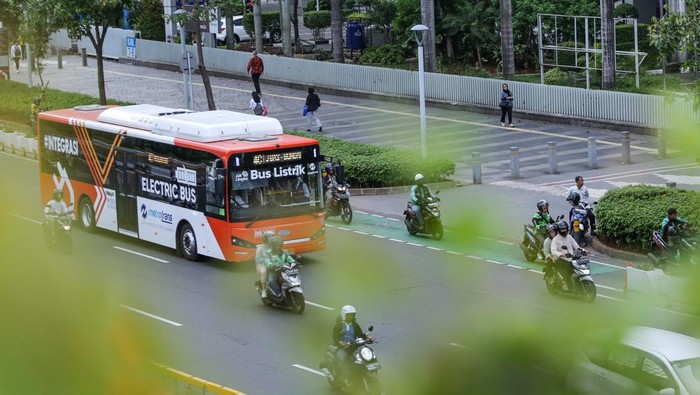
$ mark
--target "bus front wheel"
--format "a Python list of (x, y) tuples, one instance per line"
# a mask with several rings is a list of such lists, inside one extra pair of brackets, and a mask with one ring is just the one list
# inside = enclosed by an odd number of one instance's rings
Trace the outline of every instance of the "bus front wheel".
[(90, 201), (87, 197), (83, 197), (80, 201), (79, 208), (79, 213), (80, 223), (83, 229), (89, 232), (94, 231), (95, 227), (95, 215), (93, 207)]
[(191, 261), (196, 261), (198, 258), (196, 237), (192, 227), (189, 223), (185, 223), (182, 227), (179, 234), (178, 241), (178, 249), (182, 254), (185, 258)]

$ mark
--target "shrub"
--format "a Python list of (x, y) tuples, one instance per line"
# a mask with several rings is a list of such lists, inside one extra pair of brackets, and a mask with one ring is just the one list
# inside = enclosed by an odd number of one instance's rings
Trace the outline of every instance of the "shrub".
[(345, 173), (352, 187), (383, 187), (409, 185), (413, 183), (413, 178), (416, 173), (422, 173), (428, 182), (441, 181), (455, 173), (455, 162), (440, 158), (433, 158), (426, 160), (420, 159), (420, 154), (411, 151), (350, 142), (336, 138), (302, 132), (286, 132), (288, 133), (317, 139), (321, 147), (321, 152), (325, 155), (340, 158), (345, 168)]
[(629, 250), (641, 252), (649, 251), (652, 231), (659, 229), (662, 220), (667, 214), (668, 207), (674, 207), (678, 209), (680, 216), (694, 224), (698, 224), (700, 219), (700, 193), (681, 189), (644, 185), (634, 185), (611, 190), (606, 193), (600, 200), (596, 210), (599, 238), (606, 244)]
[[(317, 0), (309, 0), (304, 8), (304, 18), (306, 18), (306, 13), (310, 11), (316, 11), (316, 2)], [(319, 0), (319, 10), (325, 10), (330, 11), (330, 0)]]
[[(659, 51), (657, 48), (650, 44), (649, 35), (650, 25), (638, 23), (638, 48), (639, 52), (646, 52), (647, 56), (640, 66), (649, 69), (657, 68), (661, 59)], [(616, 25), (616, 48), (620, 51), (634, 51), (634, 26), (626, 24)], [(622, 58), (628, 59), (632, 66), (626, 66), (625, 70), (634, 70), (634, 56), (623, 56)]]
[(554, 68), (547, 71), (544, 76), (545, 84), (550, 85), (569, 85), (569, 80), (568, 73), (560, 68)]
[(303, 22), (304, 26), (310, 29), (317, 29), (326, 28), (331, 26), (331, 15), (330, 11), (323, 10), (319, 11), (309, 11), (304, 13), (304, 20)]
[[(280, 24), (280, 16), (279, 12), (275, 11), (267, 11), (261, 13), (262, 25), (262, 33), (269, 32), (271, 37), (273, 32), (281, 31)], [(244, 14), (242, 23), (245, 31), (247, 32), (250, 37), (254, 37), (254, 16), (252, 12)]]
[(585, 53), (583, 52), (576, 53), (573, 49), (585, 50), (585, 42), (566, 41), (559, 44), (560, 47), (568, 48), (572, 48), (572, 50), (567, 50), (559, 51), (557, 56), (558, 60), (558, 64), (562, 66), (577, 66), (577, 58), (579, 61), (583, 58), (585, 63)]
[(623, 3), (616, 7), (613, 11), (613, 18), (638, 18), (638, 11), (636, 7), (631, 4)]
[(360, 58), (360, 63), (365, 64), (390, 65), (394, 65), (403, 63), (406, 57), (405, 51), (402, 46), (393, 44), (385, 44), (378, 47), (367, 48), (363, 52)]

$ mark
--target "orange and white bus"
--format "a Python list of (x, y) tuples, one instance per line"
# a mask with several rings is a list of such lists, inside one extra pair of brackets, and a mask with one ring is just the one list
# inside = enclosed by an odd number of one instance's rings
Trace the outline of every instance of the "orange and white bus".
[(70, 109), (43, 112), (38, 115), (39, 161), (42, 204), (50, 200), (53, 189), (61, 189), (79, 224), (87, 230), (102, 228), (176, 249), (177, 253), (191, 260), (204, 256), (235, 262), (253, 259), (256, 245), (262, 242), (262, 233), (270, 229), (285, 240), (285, 247), (296, 253), (315, 251), (326, 248), (319, 146), (317, 140), (284, 134), (277, 119), (221, 110), (196, 112), (151, 105), (128, 106), (81, 106)]

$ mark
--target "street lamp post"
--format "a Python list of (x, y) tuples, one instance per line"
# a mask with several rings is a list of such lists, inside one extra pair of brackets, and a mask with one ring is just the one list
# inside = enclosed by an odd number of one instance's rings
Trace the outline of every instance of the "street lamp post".
[(419, 100), (420, 116), (421, 138), (421, 155), (423, 159), (427, 159), (426, 123), (425, 104), (424, 60), (423, 49), (423, 44), (426, 32), (430, 29), (427, 26), (420, 24), (412, 27), (411, 29), (414, 33), (415, 38), (418, 44), (418, 54), (419, 76)]
[[(188, 79), (190, 72), (189, 68), (188, 70), (183, 70), (183, 85), (184, 103), (184, 107), (188, 109), (192, 109), (191, 104), (191, 99), (190, 84)], [(184, 21), (179, 20), (178, 23), (179, 32), (181, 44), (181, 59), (188, 57), (186, 47), (185, 36), (186, 34)], [(173, 12), (174, 15), (180, 15), (188, 12), (182, 9), (179, 9)], [(188, 63), (188, 67), (190, 66)]]

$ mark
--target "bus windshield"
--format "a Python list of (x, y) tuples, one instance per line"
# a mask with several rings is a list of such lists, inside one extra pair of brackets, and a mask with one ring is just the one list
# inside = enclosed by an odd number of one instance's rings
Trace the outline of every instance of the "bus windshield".
[(292, 160), (278, 159), (277, 154), (248, 154), (248, 158), (244, 158), (244, 166), (237, 168), (231, 166), (229, 176), (229, 205), (231, 222), (266, 219), (297, 215), (319, 213), (322, 209), (322, 199), (321, 174), (317, 159), (296, 157)]

